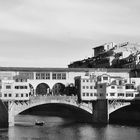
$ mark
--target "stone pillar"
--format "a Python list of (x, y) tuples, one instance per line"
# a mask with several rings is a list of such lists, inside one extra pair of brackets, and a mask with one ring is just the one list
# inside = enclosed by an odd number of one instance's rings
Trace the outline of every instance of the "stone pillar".
[(14, 101), (9, 101), (8, 106), (8, 120), (9, 126), (14, 126), (14, 121), (15, 123), (14, 116), (15, 116), (14, 113), (15, 109), (15, 105)]
[(93, 104), (92, 102), (93, 108), (93, 123), (98, 123), (107, 124), (109, 119), (108, 116), (108, 100), (106, 99), (100, 99), (96, 100)]

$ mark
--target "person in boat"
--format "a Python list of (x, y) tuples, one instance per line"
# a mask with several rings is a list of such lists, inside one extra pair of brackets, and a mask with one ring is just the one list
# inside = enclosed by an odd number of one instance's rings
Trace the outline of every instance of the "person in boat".
[(35, 125), (44, 125), (44, 121), (40, 121), (36, 120)]

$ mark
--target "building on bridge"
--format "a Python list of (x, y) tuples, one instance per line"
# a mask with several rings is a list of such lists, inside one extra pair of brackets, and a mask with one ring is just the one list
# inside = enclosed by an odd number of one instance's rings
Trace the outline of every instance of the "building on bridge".
[(16, 76), (15, 77), (14, 75), (13, 80), (1, 80), (1, 89), (0, 96), (2, 100), (16, 100), (20, 101), (29, 100), (29, 96), (31, 95), (31, 90), (28, 82), (27, 81), (27, 77), (18, 75)]
[(28, 78), (27, 79), (27, 83), (29, 83), (31, 89), (33, 94), (38, 96), (39, 95), (56, 95), (60, 94), (63, 95), (68, 93), (69, 94), (75, 94), (74, 89), (74, 78), (78, 76), (85, 76), (85, 74), (95, 75), (98, 76), (103, 74), (107, 74), (111, 76), (116, 76), (120, 75), (121, 77), (125, 77), (129, 79), (129, 74), (130, 70), (128, 69), (111, 69), (93, 68), (31, 68), (13, 67), (0, 67), (0, 80), (14, 80), (14, 77), (19, 75), (19, 76)]
[(96, 100), (97, 98), (97, 86), (94, 78), (90, 76), (77, 76), (79, 77), (75, 77), (75, 85), (77, 94), (79, 101), (79, 102), (84, 101), (89, 101)]
[[(0, 67), (1, 92), (0, 93), (1, 99), (11, 99), (15, 98), (18, 100), (28, 99), (30, 94), (36, 96), (41, 95), (73, 95), (77, 94), (81, 98), (78, 98), (86, 101), (87, 100), (93, 100), (103, 94), (101, 92), (98, 96), (97, 91), (98, 85), (100, 88), (99, 84), (106, 83), (107, 91), (106, 96), (109, 98), (127, 98), (133, 98), (135, 91), (134, 91), (136, 87), (139, 92), (140, 92), (140, 78), (136, 77), (130, 77), (130, 70), (128, 69), (104, 69), (100, 68), (96, 69), (90, 68), (12, 68)], [(76, 79), (80, 81), (81, 81), (81, 89), (79, 89), (77, 93), (76, 94), (75, 88), (76, 86), (77, 88), (77, 82), (75, 82)], [(79, 94), (79, 91), (82, 93), (83, 94)], [(99, 87), (98, 91), (98, 93), (100, 89)]]
[(139, 93), (136, 88), (134, 83), (130, 83), (130, 79), (121, 77), (119, 76), (111, 76), (107, 74), (103, 74), (96, 77), (96, 75), (82, 76), (75, 77), (75, 86), (77, 90), (77, 94), (80, 102), (85, 101), (90, 101), (100, 99), (117, 100), (131, 100), (137, 97), (138, 93)]

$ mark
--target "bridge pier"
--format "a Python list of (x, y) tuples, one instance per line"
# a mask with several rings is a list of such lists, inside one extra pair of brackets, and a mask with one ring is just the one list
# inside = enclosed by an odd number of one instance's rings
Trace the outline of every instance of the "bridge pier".
[(9, 126), (14, 126), (15, 122), (14, 117), (15, 117), (14, 113), (15, 115), (14, 111), (15, 113), (15, 105), (14, 101), (10, 101), (9, 103), (8, 101), (8, 120)]
[(108, 100), (106, 99), (98, 99), (97, 101), (92, 103), (93, 107), (93, 123), (98, 123), (107, 124), (109, 120), (108, 109)]

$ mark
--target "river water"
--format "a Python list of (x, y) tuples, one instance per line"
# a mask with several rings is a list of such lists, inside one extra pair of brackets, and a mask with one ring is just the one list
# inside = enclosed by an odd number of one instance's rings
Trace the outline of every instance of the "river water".
[[(71, 120), (63, 119), (59, 117), (47, 117), (43, 116), (23, 115), (18, 115), (16, 118), (16, 124), (14, 127), (10, 127), (7, 129), (0, 129), (0, 140), (140, 140), (140, 125), (139, 127), (135, 126), (119, 125), (114, 125), (110, 124), (105, 126), (92, 124), (80, 123), (75, 123)], [(46, 125), (42, 126), (38, 126), (34, 125), (34, 124), (36, 120), (44, 121)]]

